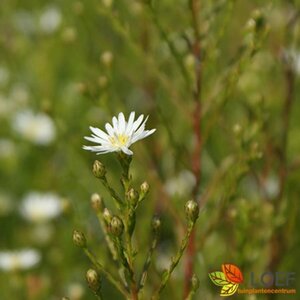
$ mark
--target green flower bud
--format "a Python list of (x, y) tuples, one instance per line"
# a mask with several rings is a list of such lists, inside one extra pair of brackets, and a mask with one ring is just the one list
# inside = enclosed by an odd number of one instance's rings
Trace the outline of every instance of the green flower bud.
[(81, 231), (75, 230), (73, 232), (73, 243), (77, 246), (81, 248), (85, 248), (86, 246), (86, 239), (84, 235)]
[(138, 192), (136, 191), (132, 188), (131, 188), (128, 193), (128, 198), (131, 204), (132, 203), (134, 206), (137, 203), (139, 196)]
[(159, 217), (158, 216), (154, 216), (152, 219), (151, 226), (154, 232), (158, 232), (161, 226), (161, 221)]
[(196, 274), (193, 274), (191, 281), (192, 285), (192, 289), (195, 291), (199, 288), (200, 284), (199, 280)]
[(112, 234), (118, 237), (121, 236), (124, 230), (124, 226), (122, 221), (118, 216), (114, 216), (111, 220), (110, 225), (110, 230)]
[(95, 161), (93, 165), (93, 173), (96, 178), (100, 178), (101, 179), (105, 177), (106, 173), (106, 169), (105, 167), (100, 161), (96, 160)]
[(197, 219), (199, 215), (199, 207), (197, 203), (193, 200), (189, 200), (185, 205), (185, 211), (187, 219), (193, 221), (191, 222), (195, 222)]
[(144, 196), (145, 195), (149, 192), (149, 185), (146, 181), (142, 183), (140, 187), (141, 192)]
[(86, 278), (89, 288), (96, 293), (100, 290), (101, 286), (101, 279), (98, 273), (93, 269), (89, 269), (86, 273)]
[(69, 298), (67, 297), (62, 297), (62, 299), (60, 300), (69, 300)]
[(106, 208), (104, 208), (103, 213), (103, 217), (105, 221), (109, 224), (110, 223), (112, 219), (112, 215), (110, 211)]
[(104, 208), (104, 204), (102, 199), (100, 195), (96, 193), (94, 193), (91, 197), (91, 205), (93, 209), (97, 212), (103, 211)]

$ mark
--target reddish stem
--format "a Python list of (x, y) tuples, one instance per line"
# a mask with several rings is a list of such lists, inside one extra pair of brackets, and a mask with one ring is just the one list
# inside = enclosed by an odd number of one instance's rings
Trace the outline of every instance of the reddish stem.
[[(200, 37), (198, 20), (199, 4), (200, 6), (199, 0), (190, 0), (190, 7), (192, 15), (192, 21), (195, 34), (195, 40), (192, 46), (192, 50), (195, 60), (195, 86), (193, 91), (194, 109), (192, 116), (193, 121), (194, 145), (191, 164), (192, 164), (192, 170), (196, 180), (196, 183), (193, 192), (193, 197), (195, 201), (198, 201), (198, 192), (200, 184), (201, 178), (201, 166), (202, 140), (201, 121), (202, 111), (201, 98), (202, 76), (202, 65), (201, 56)], [(190, 237), (186, 255), (185, 267), (184, 272), (185, 272), (184, 283), (184, 299), (187, 297), (190, 291), (190, 283), (193, 273), (193, 268), (196, 252), (196, 233), (194, 229)]]

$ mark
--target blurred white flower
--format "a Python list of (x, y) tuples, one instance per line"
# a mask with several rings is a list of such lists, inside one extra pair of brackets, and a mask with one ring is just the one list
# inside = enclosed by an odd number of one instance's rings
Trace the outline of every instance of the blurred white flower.
[(53, 141), (55, 137), (56, 132), (54, 124), (52, 119), (47, 115), (43, 113), (39, 113), (35, 114), (29, 110), (23, 110), (25, 111), (18, 112), (13, 120), (12, 127), (13, 125), (14, 130), (24, 137), (26, 139), (34, 143), (41, 145), (47, 145)]
[(135, 116), (135, 112), (131, 112), (127, 123), (123, 113), (119, 113), (118, 118), (114, 117), (112, 119), (113, 126), (108, 123), (104, 124), (108, 134), (103, 131), (99, 129), (94, 127), (90, 127), (90, 129), (93, 133), (91, 137), (85, 137), (86, 140), (99, 144), (100, 145), (94, 146), (83, 146), (83, 149), (92, 151), (93, 152), (97, 152), (97, 154), (102, 154), (110, 152), (119, 152), (121, 151), (128, 155), (132, 155), (133, 153), (129, 148), (132, 144), (154, 133), (156, 129), (149, 130), (145, 130), (145, 124), (148, 118), (147, 116), (144, 120), (144, 115), (140, 115), (138, 119), (134, 122)]
[(82, 284), (78, 283), (71, 283), (67, 288), (67, 293), (69, 298), (71, 299), (78, 300), (83, 298), (85, 290)]
[(28, 220), (32, 222), (43, 222), (54, 218), (58, 216), (62, 213), (63, 208), (63, 204), (60, 198), (55, 194), (51, 193), (47, 193), (31, 192), (25, 196), (20, 207), (20, 212), (23, 217)]
[(196, 183), (195, 177), (194, 177), (193, 173), (187, 170), (183, 170), (175, 177), (168, 180), (165, 185), (165, 189), (167, 193), (171, 196), (177, 196), (182, 197), (190, 194)]
[(265, 182), (265, 190), (269, 198), (275, 198), (278, 194), (280, 189), (279, 185), (279, 181), (277, 177), (275, 176), (271, 176), (267, 178)]
[(39, 22), (41, 31), (48, 34), (55, 32), (59, 27), (61, 23), (62, 19), (62, 16), (60, 11), (57, 7), (51, 6), (53, 7), (48, 7), (44, 10), (40, 16)]
[(14, 251), (0, 251), (0, 269), (5, 270), (3, 271), (24, 270), (29, 269), (33, 267), (39, 263), (41, 259), (41, 256), (39, 252), (33, 249), (22, 249), (24, 250)]

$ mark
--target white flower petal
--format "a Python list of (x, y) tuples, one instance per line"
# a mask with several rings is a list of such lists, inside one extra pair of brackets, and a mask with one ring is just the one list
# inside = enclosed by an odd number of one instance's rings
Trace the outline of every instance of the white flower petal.
[(92, 142), (97, 143), (103, 144), (105, 141), (102, 139), (98, 137), (92, 136), (94, 137), (89, 137), (85, 136), (84, 139), (85, 139)]
[(134, 123), (135, 113), (134, 111), (130, 113), (130, 114), (126, 128), (125, 134), (129, 135), (131, 133), (133, 124)]
[(123, 113), (119, 113), (118, 118), (118, 123), (119, 133), (125, 133), (126, 125), (125, 118)]
[(119, 134), (120, 133), (118, 121), (116, 117), (113, 117), (112, 120), (113, 124), (113, 128), (116, 133)]
[(115, 133), (115, 131), (113, 127), (112, 128), (111, 124), (107, 123), (106, 122), (105, 127), (110, 137), (114, 137)]
[(136, 129), (133, 135), (133, 138), (135, 135), (139, 135), (144, 131), (145, 127), (145, 123), (147, 122), (148, 118), (148, 116), (147, 116), (144, 121), (140, 126), (138, 129)]
[(91, 126), (89, 127), (92, 132), (97, 136), (98, 136), (103, 139), (106, 140), (108, 139), (108, 135), (103, 131), (98, 128), (96, 128)]
[(125, 154), (129, 155), (133, 155), (133, 152), (126, 147), (122, 147), (121, 149)]
[(85, 146), (84, 144), (83, 148), (84, 150), (88, 150), (94, 152), (99, 152), (106, 151), (110, 148), (103, 146)]
[(133, 126), (132, 130), (134, 131), (139, 127), (143, 120), (144, 116), (143, 114), (141, 115), (140, 116), (133, 124)]
[(154, 133), (157, 130), (155, 129), (151, 129), (153, 130), (145, 131), (144, 131), (138, 134), (135, 134), (131, 141), (133, 143), (134, 143), (139, 140), (143, 139)]

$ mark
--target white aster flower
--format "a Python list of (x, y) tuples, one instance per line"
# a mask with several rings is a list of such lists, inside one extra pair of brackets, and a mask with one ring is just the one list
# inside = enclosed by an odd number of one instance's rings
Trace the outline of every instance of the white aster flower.
[(31, 268), (40, 262), (41, 258), (41, 256), (39, 252), (33, 249), (22, 249), (24, 250), (14, 251), (0, 251), (0, 269), (5, 270), (3, 271), (24, 270), (29, 269)]
[(29, 221), (34, 222), (43, 222), (54, 218), (58, 216), (62, 213), (63, 208), (63, 204), (60, 198), (56, 195), (52, 193), (45, 193), (31, 192), (24, 198), (20, 208), (20, 212), (23, 217)]
[(149, 130), (145, 130), (145, 124), (148, 118), (147, 116), (144, 120), (144, 115), (140, 115), (136, 121), (134, 121), (135, 117), (135, 112), (131, 112), (128, 121), (126, 121), (123, 113), (119, 113), (118, 118), (114, 117), (112, 119), (112, 125), (106, 122), (105, 126), (107, 133), (106, 133), (98, 128), (90, 127), (91, 131), (93, 133), (91, 137), (85, 137), (86, 140), (93, 142), (100, 145), (94, 146), (83, 146), (83, 149), (92, 151), (93, 152), (97, 152), (97, 154), (102, 154), (112, 152), (119, 152), (121, 151), (128, 155), (132, 155), (133, 153), (129, 148), (132, 144), (154, 133), (156, 129)]
[(43, 113), (39, 113), (35, 114), (30, 110), (23, 110), (25, 111), (18, 112), (13, 120), (12, 127), (13, 125), (14, 130), (20, 134), (26, 139), (34, 143), (41, 145), (48, 145), (54, 140), (56, 133), (55, 127), (52, 119), (47, 115)]

